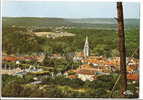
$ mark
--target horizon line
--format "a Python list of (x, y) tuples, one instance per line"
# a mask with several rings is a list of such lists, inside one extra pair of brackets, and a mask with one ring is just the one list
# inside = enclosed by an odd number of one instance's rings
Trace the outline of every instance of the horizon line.
[[(69, 17), (48, 17), (47, 15), (47, 17), (33, 16), (2, 16), (3, 19), (3, 17), (16, 18), (57, 18), (61, 19), (59, 18), (64, 19), (97, 19), (95, 18), (100, 19), (98, 18), (103, 19), (115, 19), (117, 17), (73, 17), (75, 18)], [(123, 19), (139, 19), (141, 18), (137, 18), (128, 17), (126, 18)]]

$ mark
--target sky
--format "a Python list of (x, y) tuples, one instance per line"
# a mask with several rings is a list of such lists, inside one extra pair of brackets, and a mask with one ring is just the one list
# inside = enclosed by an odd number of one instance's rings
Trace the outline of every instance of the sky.
[[(2, 16), (11, 17), (50, 17), (67, 18), (112, 18), (116, 17), (116, 3), (114, 2), (76, 2), (56, 1), (58, 2), (52, 1), (8, 1), (2, 4)], [(132, 2), (129, 3), (123, 3), (124, 11), (124, 17), (127, 18), (139, 18), (139, 3)]]

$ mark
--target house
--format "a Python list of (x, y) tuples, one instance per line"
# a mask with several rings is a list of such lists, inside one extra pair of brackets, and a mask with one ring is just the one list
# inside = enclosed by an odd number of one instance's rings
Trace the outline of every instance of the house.
[(95, 75), (82, 74), (78, 74), (78, 78), (79, 78), (83, 81), (90, 80), (88, 81), (92, 81), (96, 79), (95, 76)]
[(31, 65), (29, 65), (31, 66), (23, 71), (28, 72), (39, 72), (44, 70), (42, 69), (38, 69), (35, 67)]
[(67, 78), (68, 76), (68, 72), (65, 72), (64, 74)]
[(81, 65), (78, 69), (77, 68), (75, 72), (77, 76), (77, 78), (81, 79), (82, 81), (86, 81), (87, 80), (92, 81), (96, 79), (96, 72), (101, 71), (100, 69), (89, 64), (85, 64)]
[(2, 58), (3, 61), (7, 61), (14, 62), (18, 60), (16, 57), (10, 56), (6, 56)]
[(78, 70), (77, 73), (77, 77), (81, 79), (82, 81), (86, 81), (87, 80), (92, 81), (96, 79), (96, 78), (95, 74), (96, 75), (95, 71), (82, 69), (80, 70)]
[(135, 80), (135, 81), (139, 80), (139, 74), (135, 73), (133, 74), (127, 74), (127, 79), (130, 80)]
[(75, 54), (73, 58), (74, 63), (75, 62), (80, 61), (84, 58), (84, 56), (83, 52), (75, 52)]
[(40, 63), (44, 61), (45, 57), (44, 53), (43, 55), (40, 55), (40, 56), (36, 58), (37, 62), (41, 62)]
[(26, 72), (24, 71), (20, 72), (18, 72), (12, 75), (16, 76), (15, 75), (17, 76), (22, 77), (23, 77), (24, 74), (25, 76)]
[(64, 57), (59, 54), (52, 54), (50, 57), (50, 58), (55, 59), (64, 59)]
[(98, 66), (96, 67), (91, 64), (84, 64), (82, 65), (78, 68), (77, 69), (68, 71), (67, 73), (66, 71), (67, 76), (71, 76), (70, 75), (69, 73), (72, 71), (72, 72), (76, 73), (71, 75), (76, 75), (77, 77), (78, 78), (84, 81), (88, 80), (91, 81), (95, 80), (99, 75), (109, 75), (111, 71), (112, 70), (108, 67), (105, 68), (105, 66)]
[(69, 75), (68, 78), (71, 79), (76, 79), (78, 77), (75, 75)]
[(16, 64), (21, 62), (19, 61), (28, 61), (35, 60), (39, 57), (37, 56), (31, 56), (33, 57), (23, 56), (25, 57), (21, 56), (17, 57), (13, 56), (4, 56), (2, 59), (3, 61), (16, 62)]
[(16, 61), (16, 64), (19, 65), (20, 63), (20, 61)]
[(88, 64), (92, 64), (96, 66), (103, 65), (106, 59), (102, 57), (92, 56), (91, 56), (87, 57), (87, 58), (82, 60), (81, 62), (84, 63)]

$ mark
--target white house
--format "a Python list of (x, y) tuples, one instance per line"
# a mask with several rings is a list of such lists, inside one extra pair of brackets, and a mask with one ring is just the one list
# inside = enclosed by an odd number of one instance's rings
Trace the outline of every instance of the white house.
[(82, 74), (78, 74), (77, 76), (79, 76), (77, 77), (83, 81), (90, 80), (88, 81), (93, 81), (95, 79), (95, 75)]

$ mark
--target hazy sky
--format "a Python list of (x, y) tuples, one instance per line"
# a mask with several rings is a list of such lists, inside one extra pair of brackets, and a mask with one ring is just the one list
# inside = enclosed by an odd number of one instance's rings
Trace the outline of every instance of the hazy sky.
[[(3, 13), (2, 11), (3, 16), (16, 17), (54, 17), (71, 18), (111, 18), (116, 17), (116, 3), (106, 2), (59, 2), (41, 1), (35, 1), (37, 2), (31, 1), (10, 1), (3, 4)], [(139, 18), (139, 3), (124, 3), (124, 12), (125, 18)]]

